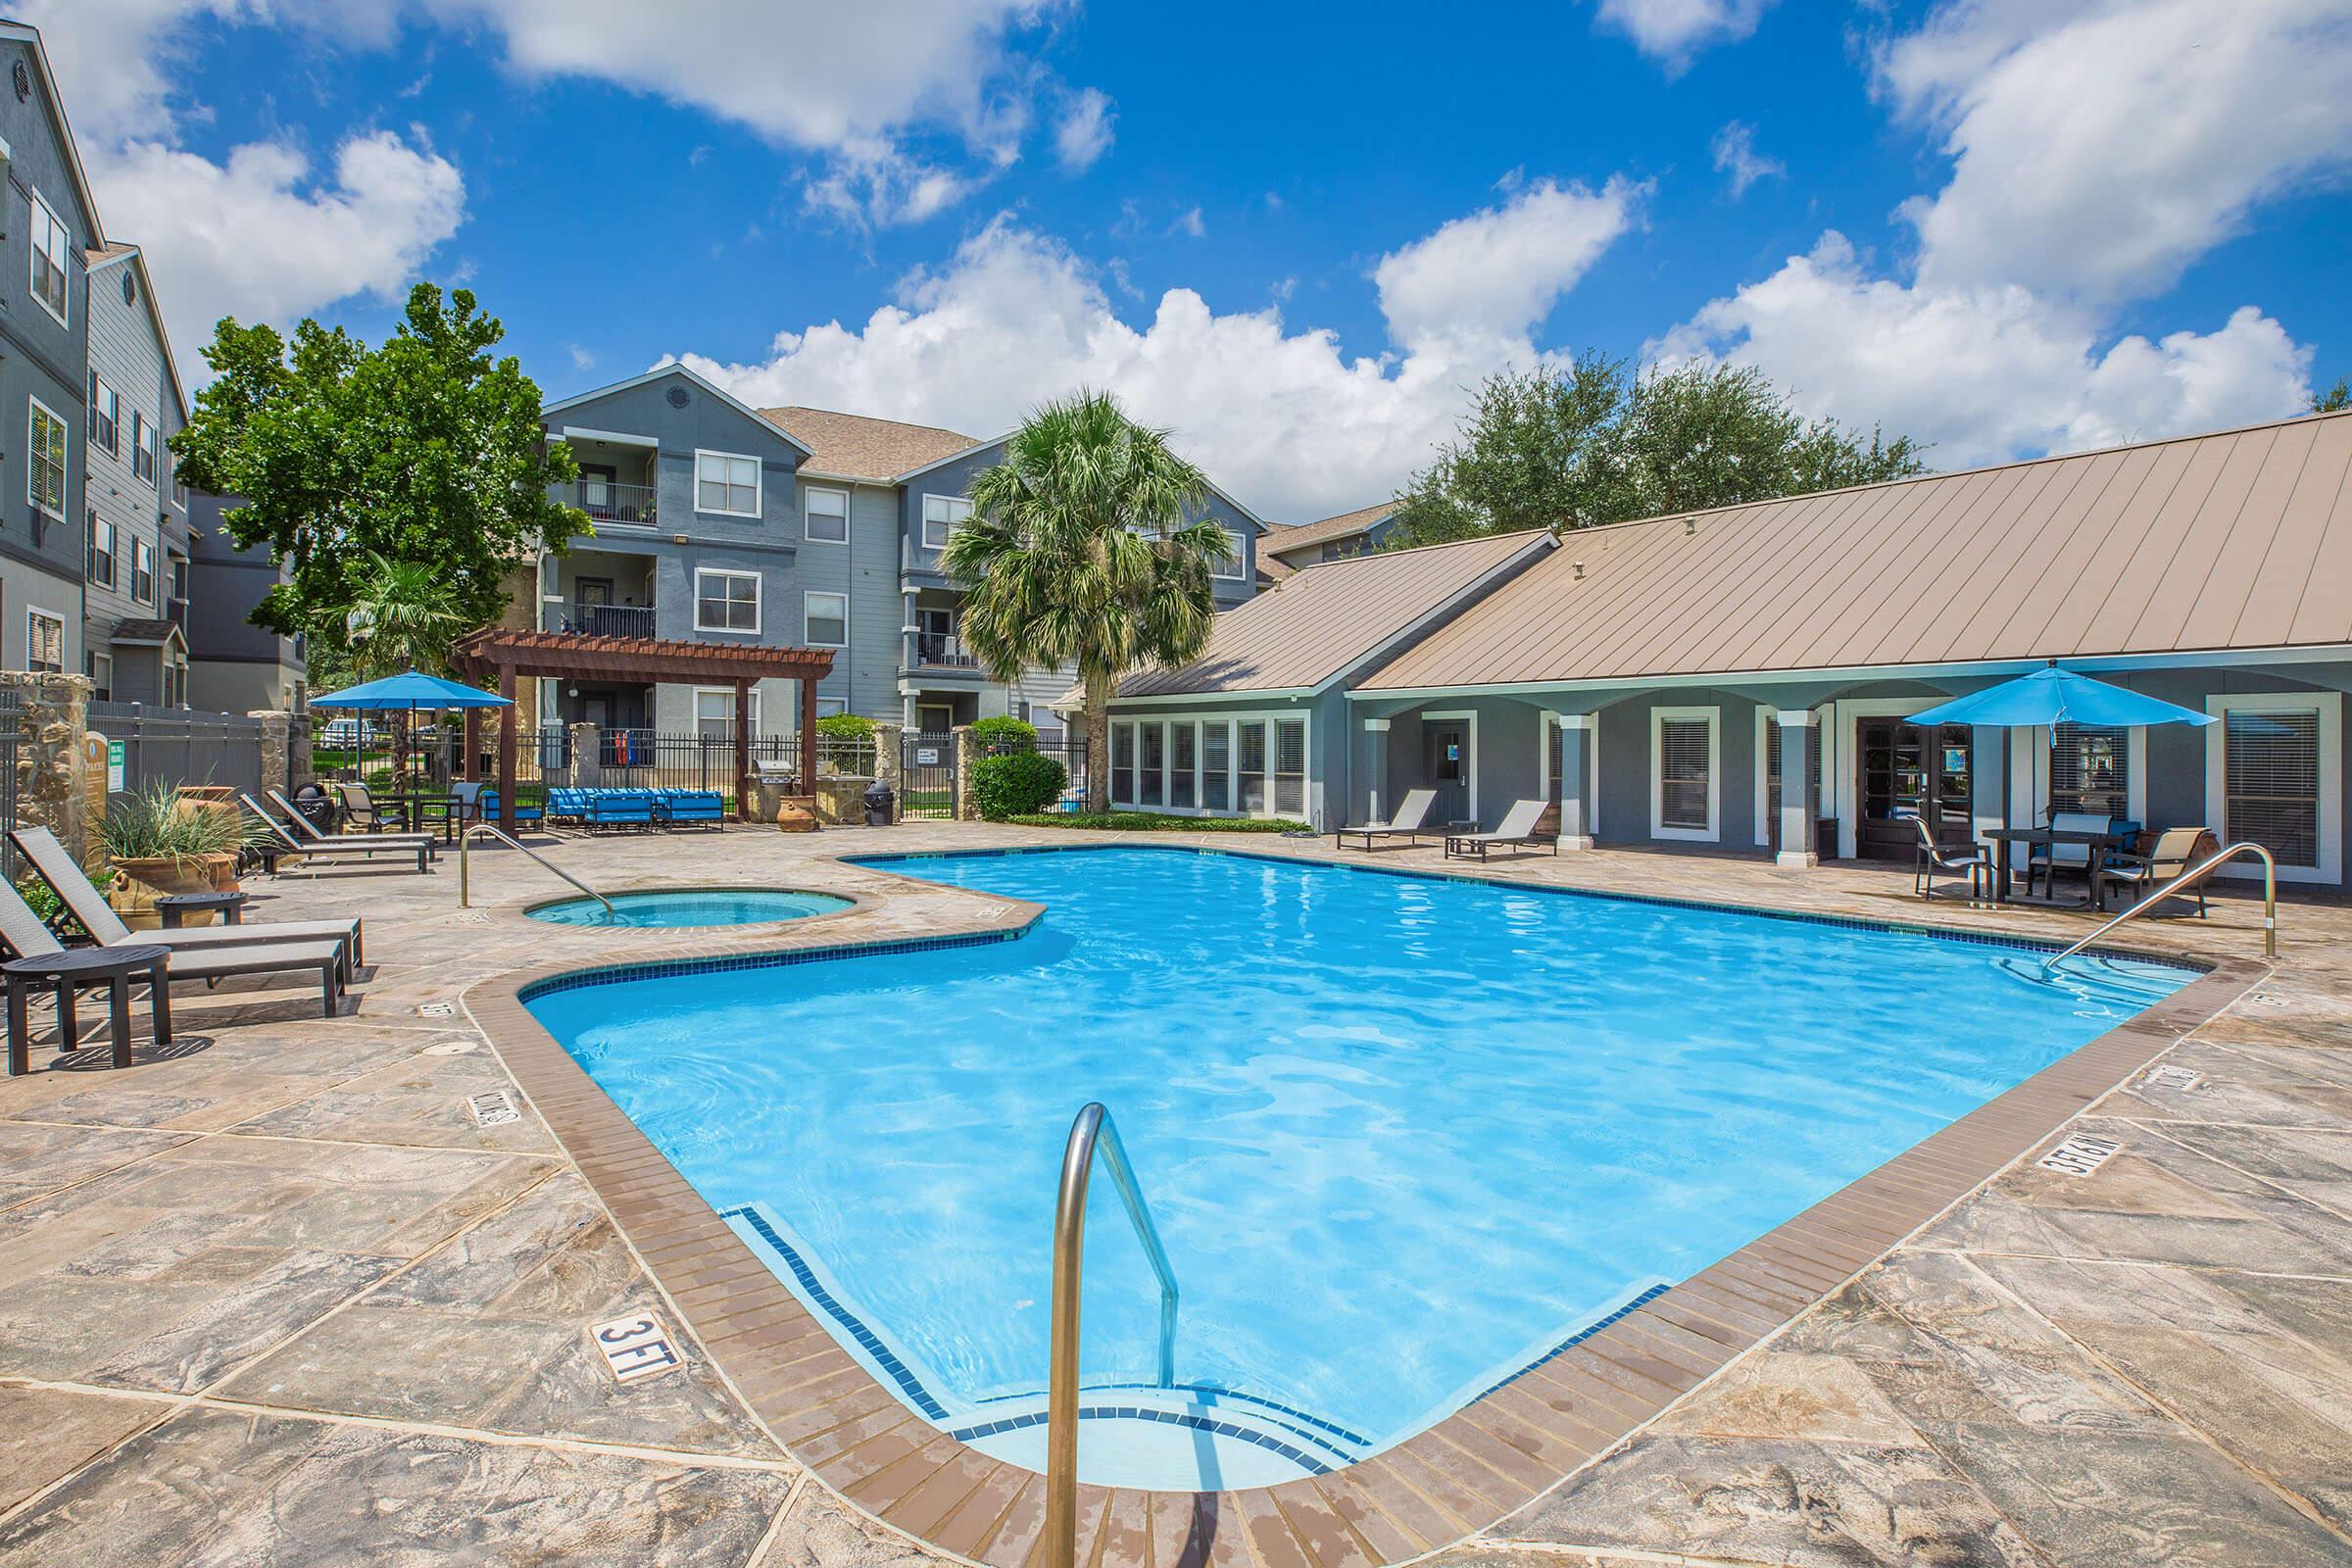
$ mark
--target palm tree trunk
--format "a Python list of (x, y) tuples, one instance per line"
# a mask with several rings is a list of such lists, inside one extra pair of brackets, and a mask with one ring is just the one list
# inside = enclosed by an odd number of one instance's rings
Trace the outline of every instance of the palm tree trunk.
[(1110, 770), (1109, 705), (1112, 683), (1109, 671), (1089, 669), (1085, 673), (1085, 713), (1087, 733), (1087, 768), (1086, 808), (1092, 814), (1105, 814), (1110, 809), (1109, 777)]

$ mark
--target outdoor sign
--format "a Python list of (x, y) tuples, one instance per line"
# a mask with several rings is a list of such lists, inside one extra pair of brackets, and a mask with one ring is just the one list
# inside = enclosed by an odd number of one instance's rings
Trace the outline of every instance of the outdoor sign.
[(916, 764), (928, 766), (940, 764), (940, 754), (936, 748), (918, 748), (915, 755)]
[(110, 793), (120, 793), (125, 789), (126, 746), (123, 741), (110, 741), (107, 745), (108, 768), (108, 789)]

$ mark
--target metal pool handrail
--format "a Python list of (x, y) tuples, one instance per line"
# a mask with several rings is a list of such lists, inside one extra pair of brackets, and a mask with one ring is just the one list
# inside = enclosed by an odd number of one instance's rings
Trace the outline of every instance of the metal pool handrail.
[(2270, 852), (2259, 844), (2242, 840), (2224, 848), (2063, 951), (2042, 960), (2040, 969), (2046, 976), (2059, 962), (2082, 951), (2106, 934), (2163, 900), (2183, 893), (2231, 858), (2250, 852), (2263, 861), (2265, 906), (2264, 930), (2266, 957), (2276, 958), (2276, 863)]
[(468, 851), (472, 836), (477, 833), (487, 833), (525, 855), (559, 877), (601, 904), (609, 914), (615, 912), (609, 899), (492, 823), (476, 822), (466, 826), (459, 835), (461, 907), (469, 907), (469, 869)]
[(1076, 1517), (1080, 1323), (1086, 1200), (1092, 1167), (1098, 1152), (1107, 1166), (1161, 1288), (1157, 1385), (1164, 1389), (1173, 1386), (1173, 1338), (1179, 1299), (1178, 1285), (1109, 1113), (1101, 1102), (1089, 1102), (1075, 1117), (1065, 1148), (1054, 1225), (1053, 1253), (1045, 1568), (1074, 1568)]

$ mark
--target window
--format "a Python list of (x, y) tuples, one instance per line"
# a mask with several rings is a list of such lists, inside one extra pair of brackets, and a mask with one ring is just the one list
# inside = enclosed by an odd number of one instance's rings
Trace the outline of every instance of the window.
[(805, 534), (808, 541), (846, 543), (849, 536), (849, 496), (843, 491), (811, 488), (804, 491)]
[(1168, 803), (1173, 808), (1192, 809), (1196, 802), (1197, 731), (1193, 721), (1178, 721), (1171, 726), (1171, 768), (1169, 780)]
[(1306, 728), (1304, 719), (1285, 719), (1275, 720), (1274, 811), (1276, 815), (1295, 816), (1302, 814), (1304, 808), (1306, 761)]
[(117, 545), (116, 524), (102, 517), (93, 507), (87, 513), (88, 538), (87, 573), (91, 581), (102, 586), (112, 587), (116, 580), (116, 559)]
[(134, 475), (152, 485), (156, 482), (156, 429), (141, 413), (134, 411), (132, 421), (132, 445), (131, 460)]
[(1230, 809), (1231, 794), (1230, 766), (1231, 753), (1231, 727), (1228, 721), (1210, 721), (1203, 724), (1201, 730), (1201, 806), (1206, 811), (1223, 812)]
[[(721, 741), (731, 744), (734, 731), (734, 692), (732, 688), (696, 688), (694, 694), (696, 732), (704, 742)], [(752, 731), (758, 733), (760, 725), (760, 691), (756, 687), (749, 692), (747, 714)]]
[(1157, 807), (1163, 804), (1163, 787), (1165, 757), (1165, 727), (1159, 722), (1149, 722), (1141, 725), (1141, 763), (1138, 800), (1144, 807)]
[(28, 500), (34, 508), (62, 521), (66, 519), (68, 428), (65, 421), (35, 398), (30, 401), (27, 477)]
[(154, 598), (153, 560), (151, 547), (144, 540), (134, 540), (131, 590), (131, 598), (142, 605), (150, 604)]
[(847, 699), (831, 698), (820, 696), (816, 699), (816, 712), (818, 717), (845, 715), (848, 711)]
[(172, 477), (170, 491), (172, 504), (184, 510), (188, 504), (188, 488), (184, 480), (178, 475), (174, 466)]
[(1244, 721), (1239, 724), (1238, 796), (1237, 807), (1244, 815), (1265, 815), (1266, 740), (1264, 723), (1260, 721)]
[(2225, 842), (2251, 841), (2272, 852), (2283, 877), (2296, 870), (2334, 879), (2336, 804), (2341, 792), (2328, 762), (2340, 755), (2335, 722), (2340, 714), (2340, 697), (2284, 695), (2214, 699), (2223, 720), (2207, 732), (2219, 731), (2221, 784), (2220, 820), (2215, 825)]
[(92, 696), (97, 701), (112, 701), (112, 685), (113, 660), (108, 656), (90, 653), (85, 658), (85, 671), (93, 681), (94, 689)]
[(805, 641), (808, 646), (841, 648), (848, 645), (849, 600), (845, 593), (809, 592), (805, 594)]
[(27, 611), (26, 666), (27, 670), (62, 673), (64, 669), (65, 623), (62, 617), (48, 612), (35, 609)]
[(119, 424), (120, 405), (119, 394), (100, 379), (93, 370), (90, 378), (91, 445), (119, 457)]
[(31, 198), (31, 249), (30, 277), (31, 291), (37, 303), (62, 324), (67, 324), (69, 304), (68, 259), (73, 246), (63, 223), (36, 193)]
[(1653, 780), (1651, 823), (1652, 837), (1712, 840), (1718, 837), (1717, 709), (1652, 709)]
[(1118, 722), (1111, 725), (1111, 792), (1115, 804), (1133, 805), (1136, 800), (1134, 773), (1136, 727), (1132, 722)]
[(1226, 530), (1227, 543), (1230, 553), (1227, 559), (1213, 568), (1213, 576), (1222, 579), (1243, 579), (1247, 570), (1247, 546), (1243, 536), (1232, 530)]
[(2130, 735), (2125, 727), (2061, 723), (2053, 729), (2049, 780), (2050, 809), (2130, 818)]
[(184, 601), (188, 598), (189, 562), (185, 557), (173, 556), (170, 558), (170, 591), (172, 598)]
[(922, 544), (923, 549), (936, 551), (944, 548), (954, 528), (969, 519), (973, 513), (972, 503), (960, 497), (927, 495), (923, 498)]
[(696, 630), (757, 633), (760, 629), (760, 580), (758, 574), (698, 568), (697, 572)]
[(696, 510), (706, 513), (755, 517), (761, 514), (761, 468), (757, 458), (700, 450), (696, 454)]

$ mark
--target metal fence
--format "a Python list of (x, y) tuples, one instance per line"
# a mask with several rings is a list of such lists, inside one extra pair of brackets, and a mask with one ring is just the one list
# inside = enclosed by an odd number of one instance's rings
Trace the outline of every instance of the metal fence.
[(4, 835), (18, 827), (20, 712), (20, 693), (14, 687), (0, 687), (0, 869), (12, 884), (24, 871), (14, 846)]
[(93, 701), (87, 705), (87, 727), (122, 749), (122, 773), (119, 784), (109, 783), (118, 792), (134, 793), (154, 786), (220, 785), (250, 792), (286, 785), (286, 778), (262, 778), (262, 722), (246, 716), (134, 704)]
[(901, 776), (898, 805), (901, 818), (951, 819), (955, 816), (955, 785), (957, 737), (952, 733), (901, 733)]

